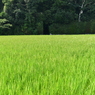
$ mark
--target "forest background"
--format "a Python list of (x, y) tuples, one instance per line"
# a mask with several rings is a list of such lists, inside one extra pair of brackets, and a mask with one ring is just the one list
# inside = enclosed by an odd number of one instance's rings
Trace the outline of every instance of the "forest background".
[(36, 34), (34, 35), (45, 34), (94, 34), (95, 32), (95, 0), (0, 0), (0, 35), (29, 35)]

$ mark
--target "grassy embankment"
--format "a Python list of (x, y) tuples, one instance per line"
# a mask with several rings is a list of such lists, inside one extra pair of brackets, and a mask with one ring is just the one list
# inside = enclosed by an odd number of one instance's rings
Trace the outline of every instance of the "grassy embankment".
[(48, 36), (1, 36), (0, 39), (0, 95), (95, 95), (95, 35), (59, 35), (53, 36), (55, 35), (50, 35)]

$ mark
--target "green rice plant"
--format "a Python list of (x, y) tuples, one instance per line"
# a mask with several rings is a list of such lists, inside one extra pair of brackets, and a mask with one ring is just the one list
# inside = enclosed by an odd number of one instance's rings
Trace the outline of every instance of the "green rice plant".
[(36, 36), (32, 36), (26, 35), (28, 36), (0, 36), (0, 95), (95, 95), (95, 35), (48, 35), (43, 36), (43, 35)]

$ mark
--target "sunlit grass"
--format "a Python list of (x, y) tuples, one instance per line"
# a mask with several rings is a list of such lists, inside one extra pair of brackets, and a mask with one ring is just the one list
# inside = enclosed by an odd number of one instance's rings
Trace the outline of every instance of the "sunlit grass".
[(0, 95), (95, 95), (95, 35), (50, 35), (48, 36), (0, 36)]

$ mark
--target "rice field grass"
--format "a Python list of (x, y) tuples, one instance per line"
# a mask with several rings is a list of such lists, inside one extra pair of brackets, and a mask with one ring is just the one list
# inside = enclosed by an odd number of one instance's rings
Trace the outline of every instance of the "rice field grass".
[(95, 35), (51, 35), (41, 36), (43, 35), (37, 36), (30, 36), (26, 35), (28, 36), (0, 36), (0, 95), (95, 95)]

